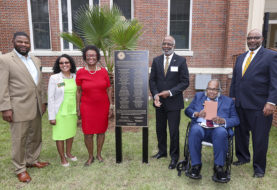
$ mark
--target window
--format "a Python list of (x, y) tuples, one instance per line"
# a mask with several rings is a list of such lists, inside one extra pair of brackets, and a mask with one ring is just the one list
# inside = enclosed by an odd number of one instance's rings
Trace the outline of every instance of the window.
[(32, 31), (34, 49), (51, 49), (50, 42), (49, 16), (48, 5), (48, 0), (30, 0), (31, 10)]
[[(97, 5), (99, 4), (99, 0), (61, 0), (61, 18), (62, 32), (72, 32), (77, 31), (76, 25), (74, 24), (73, 19), (76, 13), (80, 7), (88, 5), (92, 6), (93, 5)], [(66, 41), (61, 38), (63, 50), (69, 50), (78, 49), (70, 43)]]
[(132, 6), (132, 0), (113, 0), (113, 4), (118, 6), (121, 11), (123, 15), (126, 19), (131, 19), (132, 17), (132, 9), (131, 4)]
[(273, 48), (277, 49), (277, 13), (270, 12), (269, 15), (269, 23), (268, 28), (267, 39), (263, 41), (266, 42), (266, 47), (269, 48)]
[(175, 38), (176, 42), (176, 44), (175, 48), (178, 49), (189, 49), (190, 29), (190, 0), (171, 0), (170, 3), (170, 35), (171, 35)]

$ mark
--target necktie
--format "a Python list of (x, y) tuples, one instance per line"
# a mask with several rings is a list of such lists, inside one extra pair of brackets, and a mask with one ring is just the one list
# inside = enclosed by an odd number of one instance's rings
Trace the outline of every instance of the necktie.
[(248, 57), (245, 65), (243, 70), (242, 77), (244, 75), (247, 69), (251, 62), (252, 56), (254, 52), (252, 51), (251, 50), (249, 57)]
[(170, 57), (166, 56), (166, 62), (164, 70), (164, 73), (165, 77), (168, 69), (169, 63), (169, 58)]
[(211, 120), (206, 120), (206, 123), (207, 127), (213, 127), (213, 121)]

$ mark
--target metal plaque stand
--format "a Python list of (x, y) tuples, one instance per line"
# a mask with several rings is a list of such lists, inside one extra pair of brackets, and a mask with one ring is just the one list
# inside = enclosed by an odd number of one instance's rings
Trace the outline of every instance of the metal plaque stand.
[[(116, 163), (122, 163), (122, 127), (116, 127), (115, 129), (116, 147)], [(144, 163), (148, 163), (148, 127), (143, 127), (142, 130), (142, 162)]]

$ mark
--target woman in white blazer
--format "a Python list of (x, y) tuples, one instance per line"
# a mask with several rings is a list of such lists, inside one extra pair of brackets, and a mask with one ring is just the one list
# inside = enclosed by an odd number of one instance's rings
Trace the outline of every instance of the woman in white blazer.
[[(66, 158), (67, 158), (73, 161), (77, 161), (77, 157), (72, 155), (71, 152), (74, 136), (76, 135), (77, 125), (76, 99), (76, 93), (77, 87), (75, 82), (76, 74), (76, 67), (73, 58), (66, 54), (64, 54), (58, 57), (53, 67), (54, 74), (50, 76), (48, 87), (48, 115), (50, 123), (53, 126), (52, 137), (56, 142), (57, 149), (61, 159), (61, 165), (65, 167), (69, 166), (69, 163)], [(66, 143), (66, 151), (64, 151), (64, 140)]]

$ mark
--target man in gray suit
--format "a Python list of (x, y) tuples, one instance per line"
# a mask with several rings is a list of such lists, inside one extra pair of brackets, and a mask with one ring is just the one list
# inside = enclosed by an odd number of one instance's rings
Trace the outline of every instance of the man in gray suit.
[(40, 154), (42, 137), (41, 134), (41, 118), (46, 109), (46, 98), (42, 84), (42, 76), (40, 69), (41, 64), (38, 58), (28, 55), (30, 48), (30, 40), (28, 35), (23, 32), (16, 32), (12, 41), (14, 45), (13, 51), (9, 53), (0, 56), (0, 105), (0, 111), (2, 111), (2, 116), (4, 120), (10, 123), (10, 127), (12, 143), (12, 161), (16, 169), (15, 172), (20, 182), (30, 182), (31, 178), (27, 172), (25, 167), (33, 167), (42, 168), (50, 164), (47, 162), (39, 162), (38, 159)]

